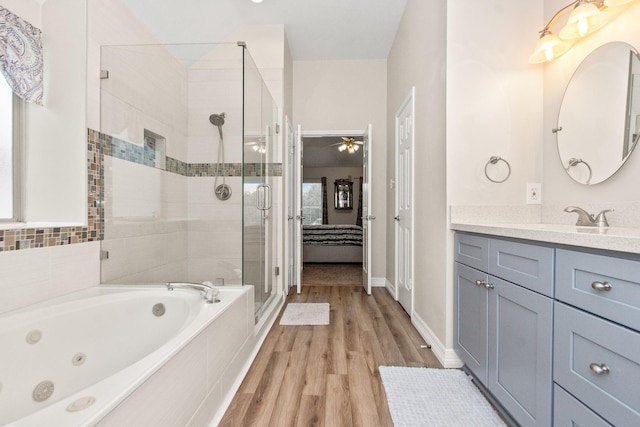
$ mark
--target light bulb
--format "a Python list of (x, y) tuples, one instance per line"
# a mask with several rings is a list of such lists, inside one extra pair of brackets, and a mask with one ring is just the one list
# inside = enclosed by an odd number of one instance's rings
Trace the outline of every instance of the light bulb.
[(577, 24), (578, 34), (582, 37), (587, 34), (587, 33), (589, 29), (589, 24), (587, 19), (585, 18), (581, 18), (578, 22)]
[(549, 47), (546, 47), (544, 50), (544, 54), (547, 61), (552, 61), (550, 60), (554, 59), (554, 53), (553, 48)]

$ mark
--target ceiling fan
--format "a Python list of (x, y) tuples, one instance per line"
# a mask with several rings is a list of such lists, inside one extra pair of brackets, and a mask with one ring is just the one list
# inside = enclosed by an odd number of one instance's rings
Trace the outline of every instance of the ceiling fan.
[(362, 145), (365, 143), (362, 141), (357, 141), (352, 137), (341, 137), (342, 141), (331, 145), (337, 145), (340, 152), (347, 150), (348, 154), (352, 154), (358, 151), (360, 145)]

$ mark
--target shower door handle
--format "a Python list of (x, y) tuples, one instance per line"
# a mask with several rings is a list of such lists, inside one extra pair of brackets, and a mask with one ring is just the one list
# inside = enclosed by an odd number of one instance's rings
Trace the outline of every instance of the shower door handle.
[(271, 197), (271, 186), (264, 184), (257, 187), (256, 204), (256, 209), (263, 211), (270, 210), (272, 202)]

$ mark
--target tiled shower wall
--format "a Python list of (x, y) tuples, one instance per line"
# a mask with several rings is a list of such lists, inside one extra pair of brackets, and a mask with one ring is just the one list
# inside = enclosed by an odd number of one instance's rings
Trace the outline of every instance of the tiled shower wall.
[[(102, 261), (102, 283), (156, 283), (166, 281), (215, 281), (222, 278), (226, 284), (241, 283), (242, 253), (242, 165), (234, 163), (221, 165), (220, 172), (234, 191), (228, 201), (219, 201), (214, 194), (217, 165), (208, 163), (187, 163), (167, 157), (167, 171), (144, 164), (144, 157), (129, 154), (135, 151), (124, 142), (107, 135), (99, 134), (104, 151), (105, 187), (104, 195), (105, 229), (102, 249), (109, 252), (108, 258)], [(251, 177), (262, 173), (258, 164), (247, 164), (244, 172)], [(282, 164), (269, 165), (266, 172), (274, 176), (282, 176)], [(222, 183), (222, 177), (218, 177), (218, 183)]]

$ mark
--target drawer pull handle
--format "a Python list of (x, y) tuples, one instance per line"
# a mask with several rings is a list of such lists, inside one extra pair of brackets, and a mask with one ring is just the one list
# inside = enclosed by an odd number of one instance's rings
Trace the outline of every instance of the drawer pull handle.
[(610, 370), (608, 366), (604, 364), (591, 363), (589, 366), (591, 371), (597, 375), (605, 375), (610, 373)]
[(481, 286), (485, 288), (486, 289), (493, 289), (495, 286), (491, 283), (487, 283), (486, 281), (482, 280), (476, 280), (475, 283), (477, 286)]
[(609, 283), (605, 281), (606, 282), (597, 282), (597, 281), (592, 283), (591, 287), (596, 291), (607, 291), (607, 292), (612, 290), (612, 285)]

